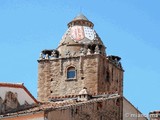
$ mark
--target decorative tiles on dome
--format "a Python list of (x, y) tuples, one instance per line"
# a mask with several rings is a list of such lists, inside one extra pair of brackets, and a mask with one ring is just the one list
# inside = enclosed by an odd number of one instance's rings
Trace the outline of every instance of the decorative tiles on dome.
[(63, 44), (73, 40), (73, 41), (77, 43), (81, 43), (85, 44), (86, 43), (90, 43), (94, 41), (92, 40), (98, 40), (97, 37), (95, 30), (92, 29), (92, 28), (85, 26), (75, 26), (71, 27), (67, 30), (63, 36), (61, 41), (60, 44)]

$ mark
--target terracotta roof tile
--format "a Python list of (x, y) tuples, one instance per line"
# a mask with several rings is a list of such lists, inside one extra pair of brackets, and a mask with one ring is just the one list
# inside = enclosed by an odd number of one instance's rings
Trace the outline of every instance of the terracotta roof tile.
[(59, 102), (48, 102), (40, 104), (32, 108), (25, 110), (13, 113), (5, 114), (6, 115), (1, 115), (1, 117), (13, 116), (21, 114), (26, 114), (33, 113), (41, 111), (44, 111), (58, 109), (67, 109), (74, 106), (78, 106), (85, 105), (91, 103), (98, 102), (110, 99), (115, 99), (121, 97), (118, 95), (113, 97), (109, 98), (111, 97), (96, 98), (83, 102), (78, 102), (75, 100), (57, 101)]

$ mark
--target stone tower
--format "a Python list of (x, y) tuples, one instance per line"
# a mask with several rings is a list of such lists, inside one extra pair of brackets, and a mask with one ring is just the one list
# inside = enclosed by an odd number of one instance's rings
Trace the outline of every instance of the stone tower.
[(120, 62), (121, 57), (110, 55), (112, 56), (108, 56), (105, 51), (106, 48), (101, 40), (101, 39), (93, 28), (94, 24), (86, 18), (83, 14), (79, 14), (78, 16), (74, 18), (71, 22), (68, 23), (68, 29), (63, 36), (57, 49), (47, 50), (43, 50), (40, 55), (38, 62), (39, 63), (38, 68), (38, 99), (41, 101), (47, 101), (51, 97), (57, 97), (69, 95), (77, 95), (83, 88), (87, 88), (87, 89), (91, 95), (96, 94), (101, 94), (105, 93), (112, 94), (116, 93), (123, 96), (123, 69)]

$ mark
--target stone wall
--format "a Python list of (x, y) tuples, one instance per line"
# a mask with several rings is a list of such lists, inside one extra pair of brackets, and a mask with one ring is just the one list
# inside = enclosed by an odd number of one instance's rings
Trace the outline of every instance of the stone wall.
[(47, 60), (39, 62), (38, 71), (38, 92), (37, 90), (38, 94), (38, 99), (44, 101), (42, 100), (46, 100), (49, 98), (45, 98), (49, 95), (50, 95), (50, 84), (49, 84), (51, 80), (50, 70), (51, 62)]
[[(123, 84), (123, 70), (119, 68), (102, 55), (98, 54), (94, 54), (96, 55), (89, 55), (74, 57), (59, 58), (51, 60), (39, 60), (38, 77), (38, 99), (41, 101), (47, 101), (49, 97), (55, 97), (69, 95), (76, 95), (84, 88), (82, 87), (86, 87), (90, 93), (91, 94), (113, 93), (118, 93), (123, 96)], [(67, 68), (69, 67), (71, 66), (75, 67), (76, 71), (76, 78), (68, 80), (67, 77)]]
[(82, 76), (84, 77), (83, 82), (83, 86), (86, 87), (90, 94), (95, 94), (93, 93), (97, 94), (98, 93), (97, 89), (98, 91), (98, 68), (97, 70), (98, 66), (98, 56), (94, 55), (89, 55), (82, 58), (83, 69), (82, 70)]
[(46, 113), (48, 117), (48, 120), (123, 120), (120, 117), (120, 106), (119, 106), (116, 104), (117, 98), (113, 98), (111, 99), (92, 101), (86, 103), (82, 103), (78, 105), (74, 105), (66, 108), (61, 108), (54, 110), (48, 110)]
[[(59, 58), (51, 60), (50, 59), (46, 60), (39, 60), (38, 85), (38, 99), (41, 101), (47, 101), (49, 97), (55, 97), (69, 95), (78, 95), (79, 92), (85, 87), (86, 87), (90, 94), (115, 93), (119, 93), (117, 94), (123, 95), (123, 70), (118, 67), (108, 60), (107, 58), (100, 54), (95, 54), (93, 55), (88, 55), (73, 57)], [(76, 71), (76, 78), (72, 79), (67, 79), (67, 68), (69, 67), (71, 66), (75, 67)]]
[[(68, 58), (63, 58), (52, 60), (45, 60), (39, 61), (38, 76), (38, 99), (42, 101), (46, 101), (51, 96), (58, 96), (73, 95), (77, 95), (85, 86), (92, 94), (95, 93), (96, 93), (97, 89), (97, 64), (98, 66), (96, 56), (92, 56), (94, 55), (85, 57), (87, 56), (85, 56)], [(72, 66), (76, 68), (76, 78), (74, 79), (67, 79), (67, 68), (69, 67)]]
[(118, 94), (123, 96), (123, 71), (120, 67), (115, 64), (117, 63), (114, 63), (104, 57), (105, 56), (100, 55), (99, 57), (98, 66), (98, 93), (102, 93), (107, 92), (111, 94), (115, 93), (119, 93)]

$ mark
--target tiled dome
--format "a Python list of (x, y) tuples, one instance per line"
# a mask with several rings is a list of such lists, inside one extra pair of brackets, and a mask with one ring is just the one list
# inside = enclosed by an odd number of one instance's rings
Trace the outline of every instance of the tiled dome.
[(83, 47), (94, 46), (94, 48), (97, 44), (101, 49), (102, 47), (104, 52), (105, 52), (105, 48), (103, 44), (103, 43), (100, 38), (96, 32), (93, 28), (94, 24), (90, 21), (82, 14), (78, 14), (72, 21), (68, 23), (68, 28), (64, 35), (63, 36), (61, 40), (59, 45), (58, 50), (62, 56), (63, 56), (66, 50), (77, 52), (81, 50), (79, 49)]

